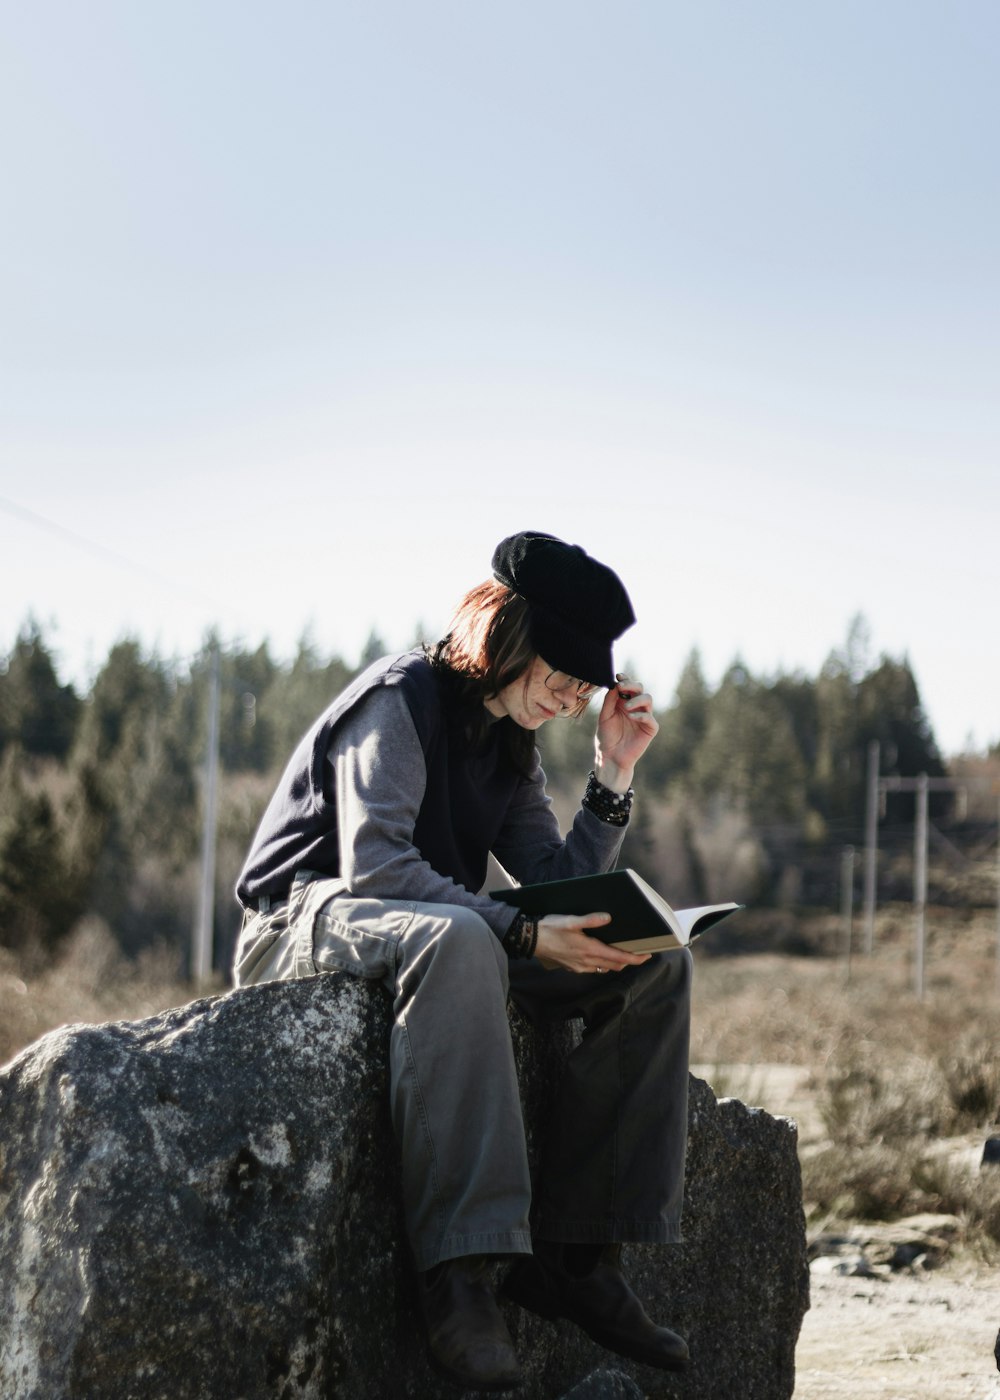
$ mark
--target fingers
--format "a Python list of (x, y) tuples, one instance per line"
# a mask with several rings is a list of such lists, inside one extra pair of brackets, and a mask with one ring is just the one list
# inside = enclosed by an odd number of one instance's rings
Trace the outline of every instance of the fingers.
[(585, 972), (606, 973), (619, 972), (630, 966), (638, 965), (648, 960), (651, 955), (634, 953), (607, 945), (595, 939), (586, 938), (584, 947), (581, 953), (582, 966), (578, 969)]
[(552, 928), (560, 934), (571, 934), (580, 930), (604, 926), (611, 921), (611, 914), (604, 912), (594, 912), (587, 914), (549, 914), (539, 920), (539, 928)]
[(567, 927), (575, 927), (583, 929), (599, 927), (605, 925), (611, 921), (611, 914), (604, 912), (595, 912), (590, 914), (579, 916), (575, 915), (555, 916), (567, 920)]
[(614, 698), (614, 708), (632, 718), (638, 718), (647, 715), (651, 718), (654, 704), (652, 695), (644, 690), (640, 682), (633, 681), (623, 674), (619, 672), (616, 678), (617, 684), (609, 694)]
[(601, 913), (582, 916), (548, 916), (539, 922), (536, 955), (545, 967), (559, 967), (579, 973), (602, 973), (615, 972), (648, 961), (650, 954), (634, 953), (608, 945), (584, 932), (584, 928), (593, 928), (607, 923), (610, 916)]
[(650, 955), (633, 953), (605, 943), (599, 939), (590, 937), (581, 931), (586, 928), (610, 923), (610, 915), (598, 914), (584, 917), (575, 921), (580, 931), (573, 937), (573, 951), (577, 961), (576, 970), (586, 972), (613, 972), (646, 961)]

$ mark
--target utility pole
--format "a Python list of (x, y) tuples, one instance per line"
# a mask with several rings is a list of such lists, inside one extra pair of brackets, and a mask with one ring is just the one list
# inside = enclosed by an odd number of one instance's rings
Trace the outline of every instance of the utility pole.
[(924, 995), (924, 972), (926, 936), (927, 856), (929, 824), (928, 817), (928, 796), (930, 791), (964, 791), (965, 785), (955, 780), (942, 778), (930, 778), (925, 772), (914, 778), (890, 777), (877, 779), (878, 792), (899, 791), (914, 792), (916, 796), (916, 814), (914, 848), (914, 904), (915, 916), (914, 987), (917, 997), (922, 999)]
[(868, 745), (865, 829), (864, 882), (863, 896), (864, 904), (865, 953), (869, 956), (873, 953), (877, 876), (877, 852), (880, 746), (879, 740), (871, 740)]
[(192, 979), (198, 984), (205, 984), (211, 976), (213, 948), (215, 867), (217, 813), (217, 789), (219, 754), (220, 658), (218, 644), (213, 644), (211, 652), (208, 705), (208, 728), (203, 788), (203, 821), (200, 888), (197, 916), (193, 931), (191, 965)]
[(855, 857), (855, 848), (849, 845), (843, 848), (841, 860), (841, 917), (844, 952), (845, 982), (850, 984), (853, 931), (853, 896)]
[(1000, 803), (998, 803), (998, 834), (997, 857), (997, 972), (997, 991), (1000, 992)]
[(925, 773), (918, 776), (915, 823), (914, 868), (915, 946), (915, 991), (918, 998), (923, 1000), (926, 935), (926, 923), (928, 836), (928, 790), (929, 778)]

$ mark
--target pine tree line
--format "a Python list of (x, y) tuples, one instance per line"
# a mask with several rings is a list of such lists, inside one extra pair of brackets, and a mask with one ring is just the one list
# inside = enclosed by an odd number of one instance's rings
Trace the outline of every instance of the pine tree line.
[[(264, 644), (252, 650), (211, 637), (186, 666), (147, 653), (132, 639), (114, 645), (84, 696), (60, 680), (41, 628), (29, 621), (0, 669), (0, 945), (53, 947), (85, 913), (104, 920), (127, 952), (161, 939), (186, 951), (194, 905), (201, 826), (200, 781), (206, 741), (209, 666), (213, 646), (221, 655), (218, 960), (225, 960), (240, 918), (231, 894), (233, 882), (274, 780), (306, 727), (359, 668), (384, 650), (374, 635), (356, 664), (322, 657), (304, 640), (291, 663), (278, 663)], [(714, 689), (706, 683), (697, 652), (687, 660), (671, 703), (658, 715), (662, 731), (643, 762), (640, 793), (625, 856), (675, 899), (732, 898), (767, 904), (830, 903), (831, 851), (861, 839), (867, 742), (881, 741), (884, 773), (941, 775), (945, 771), (908, 661), (867, 657), (864, 623), (857, 620), (844, 648), (834, 651), (816, 678), (797, 673), (757, 678), (737, 659)], [(541, 738), (544, 762), (559, 808), (570, 813), (592, 761), (592, 721), (548, 726)], [(910, 797), (893, 800), (901, 822)]]

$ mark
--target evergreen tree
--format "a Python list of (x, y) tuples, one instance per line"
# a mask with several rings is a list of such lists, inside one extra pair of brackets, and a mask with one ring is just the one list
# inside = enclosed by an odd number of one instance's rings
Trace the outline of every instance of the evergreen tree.
[(278, 765), (284, 764), (305, 732), (348, 683), (355, 673), (339, 656), (321, 663), (310, 639), (305, 636), (300, 640), (297, 653), (290, 668), (278, 671), (265, 693), (258, 698), (256, 706), (258, 721), (265, 719), (271, 727), (273, 754)]
[(731, 665), (708, 706), (708, 717), (704, 735), (695, 753), (691, 771), (692, 788), (704, 802), (721, 799), (738, 807), (759, 825), (800, 821), (807, 809), (806, 770), (791, 721), (777, 694), (764, 684), (757, 682), (739, 660)]
[(59, 684), (50, 652), (46, 646), (37, 623), (30, 618), (21, 629), (13, 649), (0, 668), (0, 751), (9, 743), (18, 743), (27, 754), (64, 758), (71, 744), (80, 708), (80, 702), (72, 686)]
[(83, 911), (83, 885), (66, 859), (64, 841), (52, 799), (44, 787), (28, 782), (24, 753), (17, 745), (8, 745), (0, 765), (0, 944), (10, 947), (50, 949)]
[(707, 727), (710, 707), (710, 693), (703, 674), (699, 652), (694, 648), (687, 658), (669, 708), (660, 718), (661, 729), (644, 760), (644, 771), (656, 786), (683, 779), (690, 771)]
[(72, 756), (73, 771), (83, 798), (77, 837), (80, 846), (96, 840), (100, 853), (94, 872), (91, 905), (127, 942), (147, 941), (154, 931), (162, 931), (162, 909), (172, 903), (171, 881), (198, 850), (199, 827), (196, 817), (196, 791), (189, 750), (168, 720), (174, 689), (174, 675), (157, 658), (144, 658), (136, 641), (126, 640), (113, 647), (87, 699)]
[(815, 684), (816, 738), (813, 763), (812, 792), (819, 808), (827, 820), (848, 827), (858, 820), (865, 769), (864, 745), (862, 741), (857, 686), (845, 653), (834, 651), (827, 659)]
[[(897, 661), (883, 656), (878, 666), (861, 681), (858, 691), (861, 740), (866, 750), (869, 739), (879, 740), (881, 773), (910, 777), (924, 773), (932, 777), (945, 776), (946, 770), (921, 702), (918, 686), (907, 658)], [(915, 800), (913, 794), (888, 794), (887, 808), (890, 819), (912, 820)], [(947, 794), (934, 794), (931, 798), (931, 812), (938, 814), (953, 801)], [(863, 801), (860, 791), (864, 784), (859, 783), (859, 806)]]
[(231, 772), (268, 772), (282, 757), (276, 751), (274, 717), (263, 702), (279, 674), (265, 642), (251, 652), (237, 647), (225, 648), (214, 633), (208, 635), (185, 678), (178, 681), (170, 708), (170, 726), (176, 746), (185, 752), (192, 772), (202, 772), (208, 735), (210, 683), (213, 650), (219, 650), (219, 755), (222, 768)]

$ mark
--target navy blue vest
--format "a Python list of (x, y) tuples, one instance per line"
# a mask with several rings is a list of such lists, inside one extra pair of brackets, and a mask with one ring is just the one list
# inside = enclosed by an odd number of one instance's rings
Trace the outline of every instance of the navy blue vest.
[(236, 888), (244, 905), (264, 895), (279, 897), (287, 892), (297, 871), (304, 869), (335, 876), (340, 873), (337, 815), (325, 776), (325, 757), (339, 722), (376, 686), (399, 686), (412, 717), (425, 758), (427, 774), (426, 788), (414, 830), (414, 844), (432, 868), (474, 892), (480, 889), (486, 877), (488, 855), (498, 835), (520, 778), (504, 751), (503, 728), (513, 722), (507, 717), (492, 725), (483, 750), (472, 754), (465, 733), (465, 713), (447, 676), (435, 671), (420, 650), (380, 660), (355, 679), (317, 720), (298, 745), (263, 816)]

